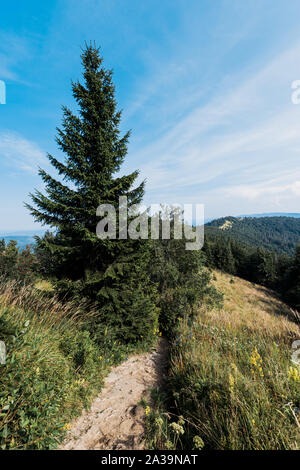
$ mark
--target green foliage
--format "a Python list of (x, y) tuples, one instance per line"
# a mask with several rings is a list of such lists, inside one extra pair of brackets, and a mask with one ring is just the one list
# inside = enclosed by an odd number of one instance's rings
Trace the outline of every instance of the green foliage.
[(291, 263), (291, 259), (285, 255), (279, 255), (261, 248), (256, 248), (248, 245), (242, 244), (238, 241), (229, 237), (216, 236), (210, 232), (206, 236), (203, 250), (206, 257), (206, 264), (208, 267), (220, 269), (221, 271), (237, 275), (248, 280), (282, 292), (283, 290), (284, 279), (287, 273)]
[(151, 394), (152, 402), (155, 406), (151, 408), (146, 402), (142, 403), (145, 409), (146, 420), (145, 427), (145, 438), (147, 443), (147, 447), (151, 450), (165, 449), (166, 450), (174, 450), (178, 448), (182, 448), (182, 436), (185, 431), (184, 427), (185, 421), (182, 416), (178, 417), (173, 417), (171, 413), (164, 411), (167, 401), (167, 394), (160, 389), (153, 389)]
[(206, 265), (211, 268), (216, 268), (224, 272), (237, 275), (247, 280), (270, 288), (274, 290), (293, 308), (300, 309), (300, 249), (298, 246), (293, 257), (268, 251), (260, 247), (256, 248), (252, 246), (243, 244), (231, 237), (209, 231), (206, 232), (205, 243), (203, 249), (206, 259)]
[(26, 205), (36, 220), (49, 225), (56, 230), (55, 235), (48, 234), (43, 238), (37, 238), (37, 252), (44, 272), (57, 278), (56, 288), (62, 297), (75, 296), (79, 298), (85, 297), (97, 303), (99, 314), (98, 321), (93, 324), (100, 341), (104, 325), (114, 328), (117, 339), (127, 343), (136, 341), (143, 335), (147, 342), (157, 322), (157, 311), (155, 305), (155, 287), (151, 284), (148, 273), (150, 245), (146, 240), (125, 240), (99, 239), (96, 234), (97, 219), (96, 210), (101, 204), (109, 204), (118, 210), (120, 196), (127, 196), (128, 207), (141, 202), (144, 192), (144, 182), (135, 187), (138, 171), (122, 176), (116, 176), (126, 156), (129, 133), (121, 137), (119, 128), (122, 113), (117, 109), (111, 71), (103, 68), (103, 60), (97, 48), (89, 44), (82, 53), (83, 75), (84, 81), (72, 83), (73, 96), (79, 108), (79, 114), (75, 115), (70, 109), (63, 107), (62, 129), (58, 129), (57, 144), (66, 157), (63, 163), (49, 154), (49, 160), (62, 178), (63, 182), (57, 180), (41, 169), (39, 173), (46, 187), (46, 196), (37, 190), (32, 196), (33, 206)]
[(0, 276), (7, 278), (13, 279), (17, 279), (29, 282), (35, 278), (36, 274), (36, 259), (29, 246), (23, 250), (19, 250), (17, 246), (17, 241), (11, 240), (6, 244), (4, 239), (0, 241)]
[(205, 258), (203, 254), (200, 250), (186, 250), (185, 243), (185, 239), (178, 240), (174, 239), (172, 235), (174, 226), (174, 214), (171, 214), (171, 240), (165, 240), (153, 241), (152, 248), (151, 278), (158, 287), (158, 295), (159, 293), (158, 305), (160, 312), (159, 321), (162, 332), (168, 337), (172, 337), (175, 331), (179, 320), (187, 315), (191, 320), (194, 314), (205, 299), (210, 299), (211, 303), (221, 301), (220, 296), (210, 283), (210, 273), (205, 267)]
[(291, 217), (278, 216), (272, 217), (242, 217), (244, 218), (228, 217), (220, 218), (206, 224), (205, 229), (207, 235), (219, 236), (234, 239), (240, 243), (255, 247), (260, 247), (266, 250), (290, 256), (292, 256), (299, 242), (300, 232), (300, 219)]
[(55, 275), (57, 267), (59, 264), (59, 255), (56, 251), (52, 249), (52, 245), (55, 244), (55, 236), (51, 231), (47, 231), (42, 238), (35, 236), (35, 244), (33, 247), (35, 257), (37, 262), (36, 266), (36, 270), (39, 275), (45, 278), (53, 278)]
[[(190, 321), (182, 321), (177, 331), (177, 339), (173, 343), (170, 350), (168, 380), (164, 394), (156, 392), (153, 397), (154, 405), (147, 417), (146, 439), (151, 449), (171, 449), (190, 450), (194, 449), (215, 450), (275, 450), (300, 449), (299, 419), (300, 397), (299, 393), (300, 375), (300, 368), (291, 362), (291, 338), (297, 338), (297, 327), (278, 314), (278, 303), (274, 300), (274, 305), (260, 294), (261, 306), (255, 298), (253, 302), (247, 285), (247, 291), (250, 299), (246, 299), (241, 281), (237, 279), (233, 287), (229, 277), (227, 281), (231, 291), (236, 289), (237, 303), (232, 310), (233, 298), (228, 296), (228, 305), (225, 310), (209, 312), (203, 307), (191, 326)], [(234, 313), (239, 304), (245, 306), (242, 312)]]
[[(56, 315), (59, 312), (51, 312), (58, 317), (53, 318), (46, 299), (41, 296), (38, 303), (41, 310), (36, 311), (37, 299), (34, 293), (27, 292), (27, 296), (25, 308), (10, 306), (1, 302), (0, 313), (0, 338), (5, 341), (7, 352), (6, 364), (1, 366), (0, 387), (0, 443), (1, 449), (45, 449), (54, 448), (59, 440), (65, 434), (64, 426), (83, 406), (87, 406), (103, 378), (103, 369), (99, 363), (99, 351), (87, 333), (78, 329), (78, 325), (65, 314)], [(8, 285), (6, 289), (1, 289), (3, 294), (12, 301), (21, 300), (12, 291), (12, 287)], [(56, 309), (66, 312), (66, 308), (57, 304)], [(30, 308), (28, 301), (32, 294), (32, 307)]]
[[(201, 326), (192, 328), (192, 335), (196, 335), (198, 346), (198, 354), (191, 357), (192, 345), (180, 344), (171, 353), (173, 365), (170, 375), (169, 386), (173, 393), (173, 399), (176, 404), (176, 414), (182, 414), (186, 417), (187, 423), (180, 448), (185, 449), (192, 449), (194, 436), (200, 436), (205, 444), (206, 449), (232, 450), (253, 449), (259, 450), (274, 449), (295, 449), (299, 447), (299, 434), (293, 414), (294, 410), (299, 409), (299, 384), (289, 379), (290, 353), (287, 347), (280, 346), (281, 352), (273, 343), (267, 344), (260, 338), (251, 336), (251, 342), (243, 333), (236, 338), (241, 347), (232, 354), (225, 356), (224, 352), (237, 347), (235, 341), (230, 336), (230, 332), (222, 331), (216, 327), (205, 329)], [(260, 373), (259, 364), (251, 370), (251, 356), (255, 361), (254, 352), (256, 345), (265, 371)], [(203, 343), (209, 341), (215, 343), (215, 349), (209, 356)], [(250, 376), (253, 369), (255, 377)]]

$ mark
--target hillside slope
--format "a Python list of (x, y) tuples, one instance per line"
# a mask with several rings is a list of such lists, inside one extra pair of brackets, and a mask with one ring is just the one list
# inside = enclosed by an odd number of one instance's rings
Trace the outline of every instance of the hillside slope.
[(205, 233), (208, 237), (211, 235), (215, 236), (230, 237), (244, 244), (261, 247), (274, 252), (290, 255), (293, 255), (296, 248), (300, 241), (300, 219), (292, 217), (243, 217), (239, 218), (229, 216), (211, 221), (205, 225)]
[[(300, 339), (300, 329), (296, 322), (295, 314), (269, 290), (241, 279), (215, 271), (215, 284), (224, 294), (224, 304), (222, 309), (210, 309), (202, 307), (192, 326), (189, 321), (183, 321), (170, 354), (169, 389), (169, 397), (167, 410), (173, 418), (166, 424), (165, 415), (159, 407), (153, 412), (152, 423), (160, 416), (164, 421), (164, 435), (156, 433), (151, 439), (153, 447), (170, 447), (170, 441), (178, 449), (192, 449), (197, 448), (226, 450), (231, 449), (249, 450), (260, 449), (300, 449), (300, 368), (291, 361), (293, 340)], [(177, 437), (173, 438), (173, 429), (178, 431)], [(174, 414), (180, 418), (174, 420)]]
[(54, 449), (63, 438), (69, 428), (69, 423), (82, 412), (83, 408), (87, 408), (100, 391), (110, 367), (124, 361), (130, 354), (139, 352), (138, 346), (126, 345), (119, 345), (112, 341), (111, 331), (107, 329), (105, 337), (100, 345), (87, 330), (87, 325), (99, 314), (90, 305), (77, 302), (62, 303), (53, 295), (47, 295), (51, 290), (51, 284), (44, 281), (36, 283), (35, 287), (12, 281), (3, 282), (3, 277), (0, 281), (0, 341), (4, 341), (7, 353), (5, 363), (0, 365), (0, 450), (41, 450)]

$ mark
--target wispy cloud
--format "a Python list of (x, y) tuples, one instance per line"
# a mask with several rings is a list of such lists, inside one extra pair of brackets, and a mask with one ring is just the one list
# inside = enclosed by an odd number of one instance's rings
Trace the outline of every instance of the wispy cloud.
[(45, 156), (45, 154), (35, 142), (30, 141), (19, 135), (13, 132), (0, 133), (0, 163), (17, 170), (36, 174), (38, 165), (44, 166), (48, 165), (48, 161)]
[(4, 31), (0, 31), (0, 79), (6, 80), (19, 81), (23, 82), (22, 77), (19, 76), (17, 70), (22, 62), (30, 58), (30, 44), (27, 38), (19, 36), (14, 33)]
[[(241, 194), (250, 200), (264, 194), (264, 188), (269, 188), (267, 192), (285, 200), (285, 194), (298, 195), (298, 181), (300, 174), (300, 106), (296, 106), (291, 103), (291, 82), (300, 77), (300, 43), (297, 43), (268, 62), (265, 66), (244, 75), (237, 86), (237, 77), (232, 77), (233, 88), (230, 84), (225, 88), (219, 88), (209, 102), (195, 106), (192, 111), (177, 121), (160, 137), (145, 147), (139, 145), (135, 150), (137, 159), (146, 163), (141, 166), (141, 177), (147, 177), (147, 189), (152, 195), (165, 191), (174, 198), (185, 189), (186, 194), (211, 197), (211, 191), (231, 187), (231, 192), (227, 190), (226, 195), (234, 197)], [(293, 168), (287, 179), (283, 184), (283, 176), (288, 168)], [(280, 182), (273, 186), (268, 184), (277, 175)], [(208, 191), (207, 186), (210, 181), (212, 185)]]

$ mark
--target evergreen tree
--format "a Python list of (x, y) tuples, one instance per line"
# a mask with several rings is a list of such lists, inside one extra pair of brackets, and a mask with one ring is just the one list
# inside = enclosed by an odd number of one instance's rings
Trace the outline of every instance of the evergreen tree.
[(283, 284), (285, 288), (283, 291), (283, 295), (286, 301), (292, 306), (298, 310), (300, 310), (300, 244), (296, 249), (296, 251), (292, 261), (291, 265), (286, 274), (286, 278), (284, 279)]
[(268, 287), (273, 287), (275, 284), (277, 276), (276, 270), (275, 259), (274, 255), (270, 252), (267, 251), (262, 248), (257, 248), (252, 254), (249, 258), (248, 269), (248, 276), (251, 281), (264, 285)]
[[(82, 58), (84, 83), (72, 82), (73, 96), (79, 107), (79, 114), (75, 115), (69, 108), (63, 107), (62, 129), (58, 129), (57, 144), (66, 156), (63, 162), (48, 154), (50, 162), (62, 178), (61, 182), (40, 168), (39, 173), (46, 187), (46, 196), (37, 190), (31, 197), (34, 205), (27, 205), (35, 219), (56, 229), (55, 236), (37, 240), (39, 249), (49, 253), (55, 261), (54, 273), (60, 281), (57, 285), (61, 293), (85, 296), (98, 303), (100, 314), (101, 325), (111, 325), (117, 337), (125, 341), (135, 341), (142, 336), (149, 339), (152, 331), (156, 326), (156, 313), (154, 303), (154, 290), (149, 281), (147, 270), (150, 253), (148, 240), (125, 240), (99, 239), (96, 234), (96, 225), (99, 220), (96, 216), (96, 209), (101, 204), (111, 204), (118, 210), (119, 196), (128, 196), (128, 206), (141, 203), (144, 192), (144, 182), (133, 189), (139, 171), (123, 176), (117, 176), (126, 155), (129, 132), (121, 137), (119, 129), (121, 114), (117, 109), (111, 71), (104, 68), (99, 49), (92, 45), (87, 45), (82, 54)], [(97, 319), (98, 331), (103, 331)]]
[(18, 249), (16, 240), (11, 240), (6, 244), (4, 238), (0, 244), (0, 275), (7, 277), (17, 277), (18, 253)]
[(53, 278), (56, 272), (59, 259), (52, 254), (49, 248), (51, 245), (55, 243), (55, 236), (51, 231), (47, 231), (44, 236), (42, 240), (37, 236), (35, 237), (36, 243), (33, 248), (34, 248), (34, 253), (36, 257), (37, 265), (36, 269), (38, 273), (44, 277), (49, 278)]
[(219, 269), (226, 272), (233, 274), (236, 272), (235, 265), (235, 260), (232, 253), (231, 245), (230, 240), (221, 238), (217, 239), (214, 248), (215, 266)]

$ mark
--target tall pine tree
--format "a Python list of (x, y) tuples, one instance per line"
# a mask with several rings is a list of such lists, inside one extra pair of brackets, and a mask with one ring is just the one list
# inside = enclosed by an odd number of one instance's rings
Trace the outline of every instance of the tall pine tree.
[(39, 173), (46, 187), (46, 195), (38, 191), (31, 195), (33, 205), (26, 205), (35, 219), (56, 229), (55, 237), (47, 237), (38, 240), (38, 247), (51, 255), (55, 265), (54, 274), (60, 280), (57, 284), (59, 290), (64, 293), (87, 297), (99, 304), (99, 317), (95, 325), (100, 337), (104, 327), (111, 325), (117, 338), (126, 341), (138, 341), (141, 337), (150, 339), (157, 322), (155, 303), (155, 289), (150, 283), (148, 274), (149, 252), (149, 244), (147, 240), (123, 240), (99, 239), (96, 234), (96, 226), (100, 219), (96, 217), (96, 209), (101, 204), (112, 204), (117, 210), (120, 196), (128, 196), (128, 206), (141, 203), (144, 192), (144, 182), (134, 188), (139, 171), (123, 176), (117, 175), (126, 155), (129, 132), (121, 136), (119, 128), (122, 113), (117, 110), (114, 85), (112, 81), (112, 71), (103, 68), (103, 60), (97, 47), (88, 44), (81, 55), (84, 70), (83, 75), (84, 81), (72, 83), (73, 96), (79, 107), (79, 112), (77, 116), (69, 109), (63, 106), (63, 120), (56, 139), (58, 145), (65, 155), (64, 163), (51, 155), (47, 157), (62, 178), (56, 179), (40, 168)]

